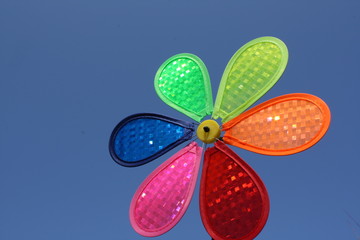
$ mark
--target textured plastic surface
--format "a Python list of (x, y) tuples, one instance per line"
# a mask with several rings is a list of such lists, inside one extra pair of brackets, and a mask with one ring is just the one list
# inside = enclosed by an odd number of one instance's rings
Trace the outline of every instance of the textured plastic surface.
[(277, 81), (281, 76), (286, 67), (288, 59), (288, 52), (285, 44), (279, 39), (272, 37), (262, 37), (251, 41), (239, 49), (230, 60), (223, 74), (215, 103), (213, 117), (216, 119), (221, 116), (223, 122), (227, 122), (245, 110), (269, 90)]
[(140, 235), (151, 237), (158, 236), (168, 231), (175, 226), (184, 214), (191, 200), (194, 190), (201, 158), (202, 149), (194, 142), (181, 150), (151, 173), (141, 185), (135, 194), (131, 203), (130, 212), (130, 219), (133, 227)]
[(285, 95), (272, 99), (249, 110), (223, 125), (223, 131), (226, 131), (223, 139), (226, 143), (252, 151), (259, 153), (270, 155), (286, 155), (296, 153), (304, 150), (312, 146), (322, 138), (328, 129), (330, 122), (330, 111), (326, 103), (319, 98), (309, 94), (298, 93)]
[(125, 166), (138, 166), (146, 163), (156, 158), (182, 143), (190, 139), (194, 135), (194, 124), (155, 114), (143, 113), (145, 114), (137, 114), (127, 117), (116, 126), (112, 133), (109, 144), (109, 148), (112, 158), (118, 163)]
[(213, 107), (211, 86), (207, 69), (201, 59), (194, 55), (183, 53), (174, 56), (165, 61), (158, 70), (155, 78), (154, 85), (157, 93), (162, 100), (170, 106), (199, 122), (203, 117), (212, 113)]
[(263, 228), (267, 220), (269, 212), (269, 199), (266, 188), (262, 181), (253, 169), (248, 165), (235, 153), (223, 143), (218, 141), (215, 146), (206, 150), (200, 190), (200, 208), (202, 220), (206, 229), (213, 239), (218, 240), (251, 240), (257, 236)]

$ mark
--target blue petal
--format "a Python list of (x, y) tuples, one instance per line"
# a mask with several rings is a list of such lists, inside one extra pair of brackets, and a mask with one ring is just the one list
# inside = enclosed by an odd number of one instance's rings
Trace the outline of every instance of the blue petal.
[(180, 144), (192, 138), (194, 131), (194, 124), (155, 114), (144, 113), (129, 116), (119, 123), (114, 129), (110, 139), (109, 147), (111, 155), (116, 162), (125, 166), (139, 166), (155, 159)]

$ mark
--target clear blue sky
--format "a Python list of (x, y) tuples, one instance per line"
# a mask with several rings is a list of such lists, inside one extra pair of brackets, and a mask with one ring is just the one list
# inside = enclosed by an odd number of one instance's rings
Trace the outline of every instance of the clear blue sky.
[[(359, 128), (360, 50), (360, 0), (305, 0), (299, 1), (277, 0), (184, 1), (154, 0), (139, 1), (129, 0), (90, 1), (78, 0), (0, 0), (0, 240), (34, 239), (38, 240), (97, 239), (137, 240), (147, 239), (136, 234), (129, 225), (128, 209), (133, 193), (144, 178), (173, 152), (140, 168), (123, 168), (112, 161), (107, 148), (108, 140), (113, 127), (124, 117), (137, 112), (153, 112), (185, 120), (191, 120), (167, 106), (158, 98), (153, 87), (153, 79), (157, 69), (165, 59), (177, 53), (188, 52), (198, 55), (208, 67), (215, 96), (220, 79), (227, 62), (235, 51), (248, 41), (261, 36), (276, 36), (287, 44), (290, 56), (288, 66), (282, 78), (259, 102), (287, 93), (304, 92), (319, 96), (327, 102), (332, 112), (332, 124), (326, 137), (311, 149), (295, 155), (282, 157), (264, 156), (238, 149), (237, 153), (249, 163), (261, 176), (269, 191), (271, 207), (268, 223), (256, 240), (357, 239), (345, 210), (360, 222), (360, 187)], [(192, 239), (210, 239), (203, 227), (199, 216), (197, 187), (192, 203), (183, 219), (173, 230), (157, 239), (175, 240)]]

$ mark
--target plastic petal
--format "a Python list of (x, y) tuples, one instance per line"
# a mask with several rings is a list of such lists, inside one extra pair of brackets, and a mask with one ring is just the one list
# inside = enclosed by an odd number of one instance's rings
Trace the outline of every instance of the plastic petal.
[(273, 155), (286, 155), (296, 153), (304, 150), (310, 147), (319, 141), (325, 134), (329, 126), (331, 117), (330, 111), (326, 103), (319, 98), (309, 94), (298, 93), (285, 95), (272, 99), (257, 106), (228, 122), (223, 125), (223, 130), (225, 134), (223, 138), (224, 142), (239, 147), (262, 154)]
[(158, 236), (168, 231), (178, 223), (185, 212), (191, 200), (195, 186), (202, 153), (202, 148), (198, 146), (196, 142), (192, 142), (187, 146), (174, 155), (155, 170), (148, 176), (138, 189), (132, 200), (130, 210), (130, 218), (133, 228), (140, 234), (144, 236), (151, 237)]
[(203, 117), (212, 114), (213, 106), (212, 94), (209, 75), (205, 65), (200, 58), (194, 55), (183, 53), (171, 57), (162, 64), (157, 72), (154, 83), (155, 88), (157, 93), (162, 100), (170, 106), (199, 122)]
[(281, 76), (286, 67), (288, 59), (288, 53), (286, 45), (279, 39), (272, 37), (261, 37), (247, 43), (236, 52), (229, 62), (223, 74), (219, 88), (214, 108), (213, 118), (221, 117), (223, 122), (227, 122), (245, 110), (255, 102), (273, 86)]
[(110, 137), (109, 146), (110, 153), (115, 162), (121, 165), (131, 167), (141, 165), (153, 160), (182, 143), (192, 138), (194, 131), (194, 124), (164, 116), (156, 114), (146, 113), (129, 116), (120, 122), (114, 129)]
[(266, 188), (261, 179), (252, 168), (222, 142), (218, 141), (215, 146), (206, 150), (200, 190), (200, 208), (202, 220), (205, 227), (208, 232), (214, 240), (251, 240), (257, 236), (263, 228), (267, 220), (269, 212), (269, 199)]

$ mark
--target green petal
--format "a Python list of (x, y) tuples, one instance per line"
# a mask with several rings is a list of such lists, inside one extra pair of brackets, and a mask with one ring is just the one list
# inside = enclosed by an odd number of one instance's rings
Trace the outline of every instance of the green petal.
[(286, 67), (288, 59), (288, 53), (286, 45), (279, 39), (272, 37), (262, 37), (253, 40), (247, 43), (236, 52), (229, 62), (222, 77), (216, 100), (213, 114), (213, 118), (222, 118), (222, 122), (227, 122), (244, 111), (268, 91), (277, 81), (280, 78)]
[(154, 83), (156, 92), (164, 102), (175, 109), (199, 122), (204, 116), (212, 114), (213, 106), (212, 94), (209, 75), (205, 65), (200, 58), (194, 55), (183, 53), (174, 56), (165, 61), (160, 67), (156, 74)]

